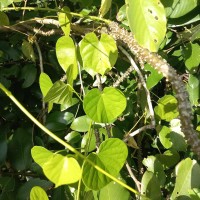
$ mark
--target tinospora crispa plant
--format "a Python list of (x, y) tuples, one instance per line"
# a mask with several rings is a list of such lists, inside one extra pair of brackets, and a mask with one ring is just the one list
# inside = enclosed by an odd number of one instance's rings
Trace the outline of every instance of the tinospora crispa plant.
[(156, 53), (153, 53), (146, 49), (140, 46), (134, 38), (133, 34), (122, 28), (115, 22), (111, 22), (109, 25), (109, 34), (113, 36), (114, 39), (130, 49), (133, 54), (140, 60), (144, 62), (148, 63), (155, 68), (158, 72), (162, 73), (164, 77), (166, 77), (171, 84), (175, 93), (176, 93), (176, 97), (178, 102), (178, 107), (180, 118), (181, 124), (181, 128), (189, 145), (190, 145), (193, 152), (200, 158), (200, 139), (198, 138), (198, 134), (194, 129), (192, 122), (193, 117), (192, 112), (191, 105), (189, 100), (189, 96), (184, 84), (180, 76), (179, 76), (174, 68), (168, 64), (166, 60)]

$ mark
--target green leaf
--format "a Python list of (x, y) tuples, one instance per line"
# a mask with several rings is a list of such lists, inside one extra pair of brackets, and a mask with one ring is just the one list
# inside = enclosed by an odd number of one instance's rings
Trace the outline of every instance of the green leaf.
[(17, 196), (15, 193), (15, 199), (20, 200), (26, 200), (30, 198), (30, 194), (31, 190), (34, 186), (38, 186), (43, 188), (46, 192), (49, 188), (52, 188), (53, 186), (53, 185), (50, 181), (44, 180), (42, 180), (38, 178), (31, 178), (26, 182), (24, 182), (18, 190), (17, 192)]
[(106, 14), (109, 10), (111, 6), (112, 2), (112, 0), (101, 0), (101, 5), (99, 11), (100, 18), (101, 16), (102, 18), (105, 14), (106, 16)]
[(198, 69), (200, 62), (200, 56), (198, 52), (200, 52), (200, 45), (196, 43), (195, 44), (191, 43), (187, 43), (183, 48), (182, 52), (185, 62), (186, 67), (189, 71), (191, 73), (195, 73)]
[[(70, 32), (70, 27), (71, 15), (61, 12), (59, 13), (58, 14), (58, 18), (60, 26), (63, 31), (65, 35), (65, 36), (69, 36)], [(64, 6), (62, 9), (62, 11), (69, 12), (70, 12), (70, 9), (68, 7)]]
[(61, 81), (56, 81), (58, 82), (55, 82), (48, 92), (44, 98), (44, 101), (47, 102), (51, 102), (59, 104), (67, 104), (71, 103), (72, 99), (72, 90), (70, 86)]
[(34, 62), (36, 61), (35, 55), (32, 44), (25, 40), (23, 40), (22, 47), (22, 51), (25, 56), (25, 57)]
[(32, 188), (30, 194), (30, 200), (48, 200), (49, 199), (46, 193), (41, 187), (37, 186), (36, 186)]
[(199, 200), (200, 198), (200, 189), (196, 188), (192, 188), (194, 189), (189, 189), (188, 192), (190, 196), (191, 200)]
[(80, 45), (80, 52), (83, 62), (83, 69), (87, 71), (91, 76), (95, 76), (98, 73), (102, 75), (103, 75), (110, 70), (114, 65), (117, 59), (117, 48), (115, 40), (110, 36), (107, 34), (102, 34), (100, 40), (98, 40), (97, 36), (93, 33), (89, 33), (85, 35), (85, 36), (81, 41), (79, 45)]
[(46, 149), (46, 148), (39, 146), (34, 146), (31, 150), (31, 154), (36, 163), (42, 167), (43, 167), (43, 166), (47, 161), (48, 160), (50, 159), (53, 153)]
[(5, 131), (5, 128), (4, 131), (2, 129), (0, 136), (0, 167), (3, 163), (4, 164), (5, 161), (7, 156), (7, 150), (8, 146), (7, 141), (7, 132), (8, 130)]
[(1, 0), (0, 5), (0, 9), (4, 9), (2, 8), (6, 7), (12, 3), (13, 3), (13, 0)]
[[(8, 26), (9, 24), (9, 19), (7, 15), (3, 12), (0, 11), (0, 26)], [(1, 4), (1, 3), (0, 2), (0, 4)]]
[(178, 151), (172, 150), (168, 150), (166, 151), (162, 154), (158, 154), (154, 157), (158, 158), (158, 159), (162, 164), (164, 168), (164, 169), (168, 169), (175, 165), (176, 164), (177, 164), (180, 159), (180, 157), (178, 153), (176, 152)]
[(168, 149), (170, 148), (174, 149), (178, 151), (186, 151), (187, 146), (186, 142), (184, 138), (184, 134), (181, 131), (181, 127), (180, 120), (178, 119), (174, 119), (170, 121), (170, 127), (164, 126), (163, 125), (159, 131), (159, 138), (163, 146)]
[(32, 139), (32, 135), (30, 130), (22, 129), (23, 128), (18, 128), (14, 133), (12, 138), (8, 146), (8, 158), (13, 168), (14, 168), (17, 170), (25, 170), (29, 168), (32, 162), (31, 155), (31, 149), (33, 145)]
[(81, 175), (81, 169), (78, 163), (74, 158), (70, 157), (63, 156), (59, 154), (53, 154), (43, 166), (44, 173), (50, 181), (51, 180), (54, 184), (55, 182), (55, 187), (57, 187), (61, 185), (74, 183), (78, 181), (80, 179)]
[(166, 33), (166, 21), (165, 10), (163, 6), (160, 2), (159, 0), (150, 0), (146, 1), (142, 0), (126, 0), (127, 10), (127, 16), (130, 28), (136, 39), (140, 45), (148, 49), (152, 52), (157, 52), (161, 43), (162, 43)]
[(165, 8), (167, 17), (172, 18), (177, 18), (182, 16), (186, 14), (195, 8), (198, 4), (198, 0), (187, 1), (181, 0), (161, 0), (161, 1), (163, 4)]
[(158, 180), (160, 184), (160, 185), (164, 187), (165, 182), (166, 180), (166, 176), (164, 172), (164, 169), (162, 165), (158, 159), (154, 156), (148, 156), (148, 157), (144, 159), (142, 163), (147, 167), (147, 170), (153, 173), (154, 173)]
[(87, 115), (93, 120), (96, 122), (103, 123), (108, 123), (112, 122), (123, 112), (126, 107), (126, 99), (122, 92), (114, 88), (110, 87), (106, 87), (103, 91), (99, 91), (98, 89), (93, 89), (87, 93), (87, 94), (84, 99), (83, 104), (84, 110)]
[(69, 67), (72, 67), (72, 74), (71, 74), (73, 79), (75, 80), (77, 76), (78, 72), (78, 69), (76, 59), (76, 51), (74, 43), (71, 37), (67, 36), (62, 36), (57, 40), (56, 47), (56, 54), (58, 61), (62, 68), (65, 72), (67, 71)]
[(95, 150), (96, 148), (96, 138), (94, 133), (92, 132), (87, 132), (83, 137), (81, 143), (81, 148), (82, 152), (90, 152)]
[(189, 95), (190, 101), (192, 104), (193, 105), (198, 106), (200, 97), (200, 79), (199, 79), (200, 77), (193, 76), (191, 73), (189, 76), (187, 87), (187, 88)]
[(165, 95), (165, 96), (161, 98), (158, 100), (158, 104), (154, 109), (155, 113), (159, 118), (163, 120), (170, 121), (178, 116), (179, 114), (177, 107), (177, 101), (175, 97), (171, 95)]
[(145, 64), (144, 69), (151, 72), (151, 74), (147, 77), (146, 82), (147, 88), (150, 89), (154, 87), (163, 77), (163, 75), (159, 73), (158, 72), (157, 70), (150, 65), (149, 64)]
[(79, 117), (75, 119), (74, 120), (71, 125), (70, 128), (73, 130), (80, 132), (87, 132), (91, 126), (92, 121), (88, 116), (84, 115), (84, 116)]
[(20, 78), (20, 79), (24, 80), (23, 85), (22, 83), (22, 88), (27, 88), (31, 86), (34, 82), (36, 78), (37, 74), (37, 70), (35, 66), (36, 65), (30, 64), (28, 64), (24, 66), (21, 71)]
[(171, 198), (174, 199), (178, 198), (178, 196), (185, 196), (189, 197), (188, 189), (189, 190), (195, 188), (199, 188), (200, 186), (200, 178), (199, 180), (200, 174), (200, 167), (196, 161), (197, 160), (191, 160), (190, 158), (186, 158), (186, 159), (181, 161), (176, 167), (176, 178), (175, 187), (173, 192)]
[[(81, 174), (81, 169), (77, 161), (72, 157), (63, 156), (59, 154), (53, 153), (49, 151), (42, 147), (36, 146), (31, 149), (32, 156), (35, 162), (41, 166), (47, 178), (55, 184), (55, 188), (61, 185), (73, 183), (77, 182), (80, 178)], [(38, 152), (40, 152), (39, 154), (38, 156)]]
[[(130, 198), (130, 194), (128, 190), (127, 190), (119, 184), (116, 183), (112, 181), (113, 182), (111, 182), (100, 190), (98, 194), (99, 198), (99, 200), (129, 200)], [(120, 177), (119, 179), (121, 179)]]
[[(117, 176), (124, 164), (128, 154), (128, 151), (126, 145), (120, 140), (116, 138), (110, 138), (100, 144), (99, 150), (97, 154), (93, 153), (92, 153), (87, 157), (92, 161), (98, 166), (105, 170), (109, 173), (114, 176)], [(84, 164), (83, 171), (83, 181), (85, 185), (89, 188), (93, 190), (98, 190), (102, 188), (106, 185), (111, 181), (109, 178), (98, 171), (94, 168), (89, 163), (85, 162)]]
[(65, 136), (65, 139), (68, 143), (73, 144), (74, 144), (80, 141), (82, 138), (80, 133), (75, 131), (73, 131), (69, 133)]
[(42, 72), (40, 75), (39, 80), (40, 88), (43, 95), (43, 96), (47, 96), (46, 95), (50, 89), (53, 85), (53, 84), (50, 78), (47, 74)]
[[(142, 178), (141, 185), (141, 194), (142, 194), (149, 198), (149, 199), (156, 200), (160, 200), (162, 196), (160, 188), (160, 185), (158, 180), (154, 174), (154, 173), (147, 171), (146, 171), (143, 176)], [(146, 200), (146, 198), (145, 197), (141, 197), (141, 200)]]

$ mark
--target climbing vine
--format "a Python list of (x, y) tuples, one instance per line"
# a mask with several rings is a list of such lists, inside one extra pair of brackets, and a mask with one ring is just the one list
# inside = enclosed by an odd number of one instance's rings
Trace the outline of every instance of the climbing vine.
[(145, 1), (141, 0), (111, 1), (86, 1), (82, 0), (72, 1), (40, 1), (0, 1), (0, 97), (1, 101), (0, 110), (0, 124), (2, 132), (0, 136), (0, 173), (1, 199), (96, 199), (158, 199), (195, 198), (199, 197), (200, 180), (196, 179), (200, 174), (199, 158), (200, 154), (200, 145), (199, 132), (200, 128), (199, 87), (199, 68), (200, 58), (198, 53), (199, 49), (199, 1), (188, 2), (184, 1), (175, 1), (171, 2), (155, 0)]

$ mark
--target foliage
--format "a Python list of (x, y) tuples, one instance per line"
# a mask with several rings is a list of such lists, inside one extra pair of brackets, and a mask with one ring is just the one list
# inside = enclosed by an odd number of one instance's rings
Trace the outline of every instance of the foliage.
[[(199, 1), (133, 0), (119, 1), (93, 0), (45, 1), (32, 0), (28, 1), (16, 0), (1, 0), (0, 5), (0, 90), (0, 156), (0, 200), (54, 199), (89, 199), (93, 200), (116, 199), (124, 200), (135, 199), (199, 199), (200, 193), (200, 184), (199, 180), (200, 170), (198, 158), (187, 144), (179, 118), (178, 102), (170, 83), (154, 67), (132, 55), (129, 49), (122, 51), (123, 42), (117, 42), (110, 33), (107, 26), (110, 22), (118, 20), (122, 27), (132, 32), (141, 46), (159, 54), (181, 75), (188, 92), (194, 117), (193, 121), (194, 129), (200, 132), (200, 109), (199, 105), (200, 85), (200, 51)], [(134, 68), (133, 59), (140, 68)], [(25, 108), (32, 114), (26, 112)]]

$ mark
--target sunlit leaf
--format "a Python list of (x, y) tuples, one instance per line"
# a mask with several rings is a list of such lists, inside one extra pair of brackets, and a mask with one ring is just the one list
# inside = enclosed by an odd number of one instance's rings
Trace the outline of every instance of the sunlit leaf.
[(47, 102), (51, 102), (61, 104), (66, 103), (64, 104), (68, 103), (71, 103), (72, 99), (72, 90), (70, 86), (61, 81), (57, 81), (50, 89), (44, 98), (44, 101)]
[[(128, 200), (130, 199), (130, 195), (129, 191), (119, 184), (118, 184), (113, 181), (111, 182), (100, 190), (98, 194), (99, 196), (99, 200)], [(124, 182), (120, 177), (119, 179)]]
[(73, 70), (72, 71), (71, 76), (74, 78), (72, 79), (76, 79), (78, 72), (77, 64), (76, 59), (76, 51), (74, 43), (71, 37), (67, 36), (62, 36), (57, 40), (56, 47), (56, 55), (59, 63), (64, 71), (66, 72), (70, 66), (71, 66)]
[(198, 106), (200, 97), (200, 78), (199, 76), (195, 76), (191, 74), (190, 73), (188, 81), (187, 88), (189, 95), (190, 101), (193, 105)]
[(49, 76), (45, 73), (41, 73), (39, 79), (40, 88), (43, 95), (43, 96), (47, 96), (46, 95), (50, 89), (53, 85), (53, 84)]
[(158, 180), (161, 186), (164, 186), (166, 178), (166, 176), (164, 172), (164, 169), (162, 165), (158, 159), (156, 157), (152, 156), (148, 156), (148, 157), (144, 159), (142, 163), (147, 167), (147, 170), (153, 173), (154, 173)]
[(112, 0), (101, 0), (101, 5), (99, 11), (100, 18), (101, 17), (103, 17), (109, 10), (111, 6), (112, 2)]
[[(146, 171), (143, 176), (142, 178), (141, 187), (141, 193), (150, 199), (156, 200), (160, 200), (162, 196), (160, 188), (160, 185), (158, 180), (154, 174), (154, 173), (147, 171)], [(141, 197), (141, 200), (146, 200), (146, 198), (145, 197)]]
[(110, 87), (106, 87), (102, 92), (97, 89), (93, 89), (89, 92), (87, 94), (84, 99), (83, 104), (84, 110), (89, 117), (96, 122), (103, 123), (108, 123), (113, 121), (123, 112), (126, 107), (126, 99), (122, 92), (114, 88)]
[(81, 148), (82, 152), (90, 152), (95, 150), (96, 148), (96, 138), (94, 132), (90, 131), (91, 132), (87, 132), (83, 137), (81, 141)]
[(151, 66), (147, 64), (144, 66), (144, 69), (151, 72), (150, 76), (149, 74), (146, 80), (146, 84), (148, 89), (150, 89), (154, 87), (155, 85), (159, 83), (159, 82), (163, 77), (163, 75), (157, 72), (159, 71), (156, 70)]
[(174, 199), (178, 198), (178, 196), (185, 196), (189, 197), (189, 195), (188, 190), (194, 188), (199, 188), (200, 186), (200, 178), (199, 180), (200, 174), (200, 167), (196, 161), (189, 158), (185, 158), (187, 159), (181, 161), (176, 167), (176, 178), (175, 187), (173, 192), (171, 198)]
[(177, 107), (177, 101), (175, 97), (171, 95), (165, 95), (165, 96), (161, 98), (158, 100), (158, 104), (154, 109), (155, 112), (158, 117), (163, 120), (170, 121), (176, 117), (177, 117), (179, 113)]
[(131, 30), (133, 32), (136, 39), (140, 45), (148, 49), (152, 52), (157, 52), (161, 43), (162, 43), (166, 33), (166, 21), (165, 10), (163, 6), (159, 0), (150, 0), (146, 1), (142, 0), (126, 0), (128, 22)]
[(114, 65), (117, 59), (117, 48), (116, 43), (112, 37), (107, 34), (102, 34), (100, 40), (99, 40), (95, 34), (91, 32), (91, 33), (86, 34), (82, 41), (80, 43), (80, 53), (82, 57), (83, 63), (83, 68), (92, 76), (96, 75), (98, 73), (102, 75), (103, 75), (110, 70)]
[(88, 116), (84, 115), (84, 116), (79, 117), (75, 119), (74, 120), (71, 125), (70, 128), (73, 130), (80, 132), (84, 132), (88, 131), (91, 125), (92, 121)]
[[(63, 31), (65, 35), (65, 36), (69, 36), (70, 30), (70, 25), (71, 17), (70, 15), (63, 12), (59, 12), (61, 13), (58, 13), (58, 18), (60, 26)], [(70, 9), (68, 7), (64, 6), (62, 9), (62, 11), (65, 11), (70, 12)]]
[(81, 169), (77, 161), (72, 157), (63, 156), (59, 154), (53, 153), (42, 147), (36, 146), (31, 149), (32, 156), (35, 162), (41, 166), (47, 178), (54, 183), (57, 187), (61, 185), (73, 183), (78, 181), (80, 177), (81, 173)]
[(172, 18), (177, 18), (182, 16), (186, 14), (195, 8), (198, 4), (198, 0), (184, 1), (186, 0), (161, 0), (161, 1), (163, 4), (166, 10), (167, 17)]
[(30, 200), (48, 200), (49, 199), (45, 191), (41, 187), (37, 186), (36, 186), (32, 188), (30, 194)]
[(182, 53), (185, 61), (185, 64), (187, 68), (191, 73), (195, 73), (198, 69), (200, 62), (200, 54), (197, 52), (200, 52), (200, 45), (196, 43), (196, 44), (191, 43), (187, 43), (184, 47), (183, 45), (183, 49)]
[(0, 9), (4, 8), (5, 7), (6, 7), (12, 3), (13, 3), (13, 0), (1, 0), (0, 3)]
[[(110, 138), (105, 141), (100, 145), (99, 150), (97, 154), (93, 153), (92, 153), (88, 156), (88, 160), (89, 159), (95, 163), (96, 163), (96, 165), (100, 167), (109, 173), (114, 176), (117, 176), (119, 172), (124, 164), (128, 154), (128, 151), (126, 146), (125, 143), (120, 140), (116, 138)], [(98, 190), (102, 188), (106, 185), (112, 180), (108, 178), (108, 177), (104, 175), (91, 166), (89, 163), (85, 162), (84, 164), (83, 171), (83, 181), (85, 185), (89, 188), (93, 190)]]

